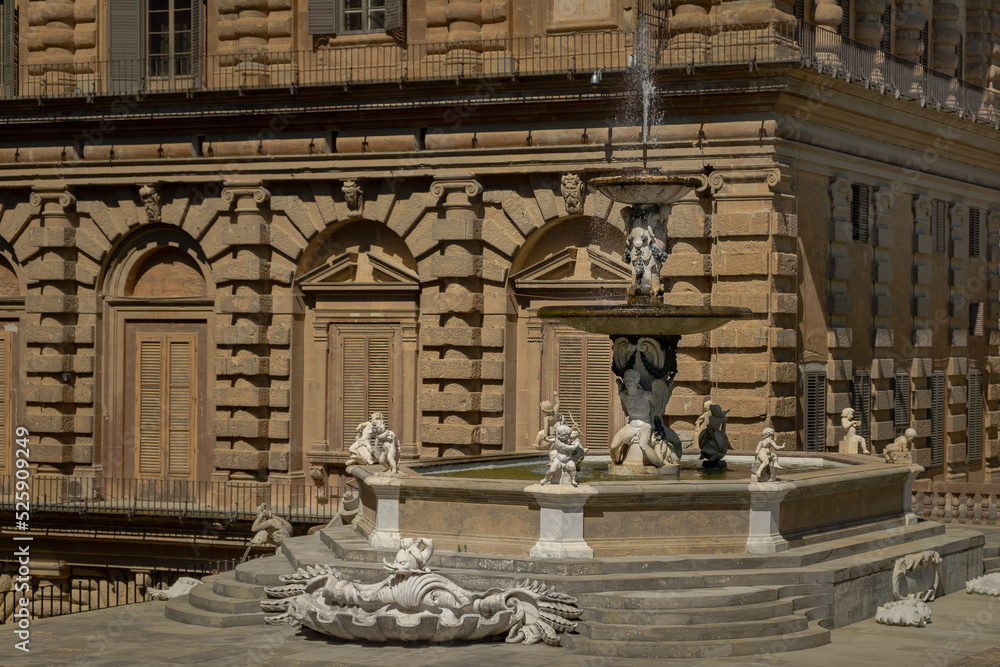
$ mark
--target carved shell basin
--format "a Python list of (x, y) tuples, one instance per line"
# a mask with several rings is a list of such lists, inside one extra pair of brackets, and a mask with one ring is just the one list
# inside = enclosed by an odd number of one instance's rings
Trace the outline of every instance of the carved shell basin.
[(293, 599), (288, 610), (300, 623), (321, 633), (351, 641), (389, 642), (394, 641), (425, 641), (430, 642), (471, 641), (507, 633), (521, 619), (514, 609), (505, 609), (488, 617), (475, 613), (456, 613), (449, 609), (429, 610), (409, 612), (387, 607), (375, 612), (368, 612), (358, 608), (336, 607), (332, 609), (320, 604), (309, 595), (305, 594)]
[(543, 319), (557, 319), (569, 326), (579, 330), (612, 336), (664, 336), (702, 333), (718, 328), (732, 320), (749, 318), (753, 315), (749, 309), (740, 307), (705, 306), (687, 306), (650, 304), (644, 305), (545, 306), (538, 310), (538, 316)]
[(702, 181), (696, 178), (642, 173), (593, 178), (588, 181), (589, 187), (600, 192), (614, 201), (630, 205), (641, 204), (659, 205), (673, 203), (680, 199), (693, 189), (702, 185)]

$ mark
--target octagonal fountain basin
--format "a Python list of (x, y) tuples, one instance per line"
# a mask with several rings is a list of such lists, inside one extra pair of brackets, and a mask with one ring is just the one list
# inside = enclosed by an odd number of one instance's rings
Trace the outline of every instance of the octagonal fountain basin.
[(749, 309), (740, 307), (670, 305), (652, 302), (647, 304), (631, 304), (576, 306), (544, 306), (538, 309), (538, 317), (542, 319), (557, 319), (569, 326), (583, 331), (614, 336), (665, 336), (703, 333), (718, 328), (734, 319), (747, 319), (754, 316)]
[[(600, 557), (730, 553), (772, 553), (795, 547), (904, 525), (916, 521), (910, 509), (911, 482), (922, 469), (916, 465), (890, 465), (874, 457), (792, 452), (780, 456), (779, 482), (751, 483), (748, 475), (737, 471), (744, 456), (734, 455), (732, 467), (722, 479), (580, 481), (580, 486), (538, 485), (539, 477), (520, 479), (453, 477), (434, 473), (435, 469), (453, 472), (458, 465), (477, 466), (499, 463), (538, 464), (538, 454), (504, 455), (459, 460), (443, 459), (409, 464), (402, 475), (383, 475), (376, 466), (356, 466), (348, 469), (359, 481), (360, 507), (353, 525), (375, 547), (392, 548), (404, 537), (430, 537), (438, 549), (521, 557)], [(698, 466), (697, 459), (687, 455), (683, 463)]]
[(645, 172), (593, 178), (588, 181), (589, 187), (598, 191), (616, 202), (632, 205), (659, 205), (672, 203), (680, 199), (690, 191), (703, 185), (699, 178), (664, 175)]

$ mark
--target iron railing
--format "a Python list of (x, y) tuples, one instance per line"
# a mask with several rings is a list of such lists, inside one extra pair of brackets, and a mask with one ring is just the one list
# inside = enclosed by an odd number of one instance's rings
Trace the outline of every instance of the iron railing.
[(951, 482), (936, 482), (929, 480), (918, 480), (913, 483), (912, 494), (912, 511), (919, 517), (945, 523), (952, 523), (976, 525), (993, 525), (998, 523), (998, 502), (1000, 502), (1000, 487), (993, 484), (982, 484)]
[[(334, 517), (341, 489), (332, 486), (326, 488), (324, 497), (320, 497), (314, 486), (287, 486), (256, 482), (235, 482), (190, 481), (179, 479), (133, 479), (46, 475), (34, 474), (30, 479), (30, 510), (33, 518), (42, 512), (79, 513), (136, 516), (169, 516), (181, 518), (198, 518), (240, 520), (254, 520), (257, 506), (267, 503), (274, 513), (292, 523), (313, 524), (327, 522)], [(0, 476), (0, 510), (16, 510), (14, 479)]]
[(18, 610), (21, 597), (28, 600), (28, 608), (31, 618), (43, 618), (138, 603), (151, 600), (153, 591), (167, 589), (181, 577), (199, 578), (221, 571), (218, 567), (221, 563), (212, 562), (186, 569), (153, 570), (139, 575), (142, 579), (137, 579), (136, 575), (120, 571), (92, 577), (74, 577), (63, 584), (41, 584), (34, 582), (27, 591), (14, 591), (0, 592), (0, 624), (10, 623), (14, 612)]

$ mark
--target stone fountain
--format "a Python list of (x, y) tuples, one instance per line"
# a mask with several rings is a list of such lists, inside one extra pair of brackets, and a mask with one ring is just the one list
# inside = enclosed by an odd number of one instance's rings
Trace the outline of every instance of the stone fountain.
[(732, 320), (752, 316), (746, 308), (672, 305), (664, 302), (664, 290), (660, 275), (662, 266), (668, 255), (666, 224), (672, 204), (702, 184), (700, 179), (651, 173), (645, 169), (638, 173), (590, 179), (589, 185), (614, 201), (628, 205), (621, 211), (625, 222), (626, 242), (623, 258), (631, 267), (632, 279), (626, 303), (585, 306), (550, 306), (539, 309), (539, 318), (557, 319), (578, 330), (609, 335), (612, 341), (612, 367), (620, 399), (629, 422), (614, 435), (610, 444), (611, 462), (608, 472), (622, 476), (678, 476), (682, 451), (680, 438), (664, 421), (664, 412), (670, 398), (677, 369), (677, 345), (682, 335), (706, 332), (719, 327)]

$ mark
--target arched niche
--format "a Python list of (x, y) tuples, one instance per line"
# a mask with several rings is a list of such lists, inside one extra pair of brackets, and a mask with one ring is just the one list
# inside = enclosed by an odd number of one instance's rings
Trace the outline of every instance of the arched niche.
[[(417, 379), (417, 327), (419, 314), (420, 284), (417, 263), (404, 240), (381, 223), (364, 219), (353, 219), (333, 224), (308, 245), (296, 270), (295, 286), (305, 310), (300, 324), (304, 328), (301, 349), (304, 387), (312, 401), (304, 411), (303, 435), (306, 442), (321, 443), (312, 449), (333, 452), (341, 461), (354, 439), (357, 426), (376, 411), (385, 413), (401, 444), (401, 456), (415, 456), (418, 444)], [(312, 466), (331, 462), (327, 458), (307, 452), (305, 464)]]
[(184, 232), (176, 228), (164, 226), (146, 228), (134, 235), (123, 240), (110, 255), (104, 270), (104, 294), (109, 297), (121, 297), (150, 299), (185, 298), (210, 298), (215, 289), (207, 261), (197, 242)]
[(508, 284), (509, 318), (515, 322), (514, 337), (508, 339), (507, 368), (514, 370), (506, 375), (507, 430), (515, 435), (515, 449), (524, 450), (532, 445), (541, 423), (540, 401), (553, 399), (553, 392), (559, 392), (560, 412), (580, 423), (588, 447), (597, 452), (607, 447), (611, 436), (624, 421), (612, 383), (610, 367), (611, 341), (605, 336), (584, 333), (537, 317), (538, 308), (547, 305), (593, 304), (605, 301), (624, 301), (632, 275), (621, 257), (626, 243), (623, 231), (608, 221), (590, 217), (575, 216), (552, 221), (530, 236), (514, 258)]
[(146, 227), (122, 239), (110, 253), (101, 275), (105, 317), (102, 341), (102, 409), (109, 416), (100, 425), (98, 457), (107, 476), (149, 481), (151, 490), (173, 488), (174, 482), (207, 481), (212, 473), (212, 453), (215, 441), (213, 396), (214, 372), (209, 362), (215, 355), (209, 322), (213, 321), (215, 287), (206, 257), (195, 240), (177, 227), (157, 225)]

